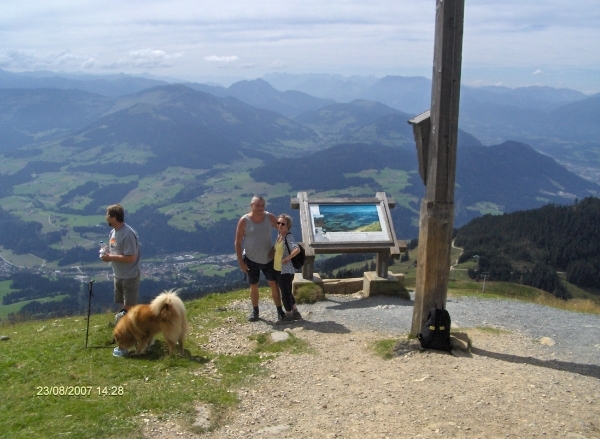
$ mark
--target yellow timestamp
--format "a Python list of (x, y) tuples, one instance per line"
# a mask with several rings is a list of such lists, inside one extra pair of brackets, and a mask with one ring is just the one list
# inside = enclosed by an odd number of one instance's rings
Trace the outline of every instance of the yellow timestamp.
[(122, 396), (125, 394), (125, 390), (123, 386), (44, 386), (36, 386), (36, 396), (90, 396), (94, 395), (103, 396)]

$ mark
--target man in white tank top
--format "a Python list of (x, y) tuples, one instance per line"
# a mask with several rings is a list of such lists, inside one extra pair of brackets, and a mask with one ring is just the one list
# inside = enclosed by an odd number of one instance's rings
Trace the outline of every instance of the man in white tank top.
[(248, 319), (250, 321), (259, 321), (259, 297), (258, 282), (262, 271), (268, 283), (272, 293), (272, 297), (277, 309), (278, 318), (285, 316), (278, 287), (273, 269), (273, 261), (271, 233), (271, 229), (277, 227), (277, 217), (265, 210), (266, 202), (262, 196), (255, 195), (252, 199), (250, 205), (251, 211), (240, 218), (236, 229), (235, 248), (239, 266), (246, 276), (250, 285), (250, 294), (253, 310)]

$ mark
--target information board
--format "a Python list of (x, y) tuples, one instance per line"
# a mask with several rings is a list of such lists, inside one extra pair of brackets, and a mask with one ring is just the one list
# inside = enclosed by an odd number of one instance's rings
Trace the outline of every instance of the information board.
[(313, 243), (358, 243), (371, 242), (392, 243), (381, 204), (356, 204), (352, 203), (344, 204), (316, 204), (308, 202)]

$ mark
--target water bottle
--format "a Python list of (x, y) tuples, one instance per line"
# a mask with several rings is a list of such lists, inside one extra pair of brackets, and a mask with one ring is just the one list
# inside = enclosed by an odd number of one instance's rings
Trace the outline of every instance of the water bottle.
[(99, 257), (101, 258), (106, 254), (108, 253), (108, 246), (102, 241), (100, 241), (100, 246)]

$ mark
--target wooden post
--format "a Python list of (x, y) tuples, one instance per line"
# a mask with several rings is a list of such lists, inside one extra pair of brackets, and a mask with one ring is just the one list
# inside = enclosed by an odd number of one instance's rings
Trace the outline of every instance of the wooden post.
[(376, 254), (376, 270), (377, 276), (383, 278), (387, 278), (388, 272), (388, 263), (390, 255), (389, 249), (385, 251), (381, 251)]
[[(300, 216), (302, 236), (306, 255), (305, 259), (305, 263), (302, 268), (302, 274), (304, 279), (309, 280), (313, 280), (314, 268), (314, 263), (315, 255), (313, 250), (310, 245), (312, 241), (310, 234), (312, 228), (310, 222), (309, 224), (310, 219), (308, 201), (308, 196), (306, 192), (298, 192), (298, 207), (300, 210)], [(297, 208), (292, 203), (292, 208)]]
[(430, 309), (435, 306), (445, 308), (450, 267), (450, 254), (454, 215), (454, 195), (460, 87), (464, 12), (464, 0), (436, 0), (436, 19), (430, 119), (429, 147), (424, 155), (427, 159), (426, 170), (426, 195), (421, 204), (417, 274), (413, 315), (411, 332), (413, 336), (419, 333)]

